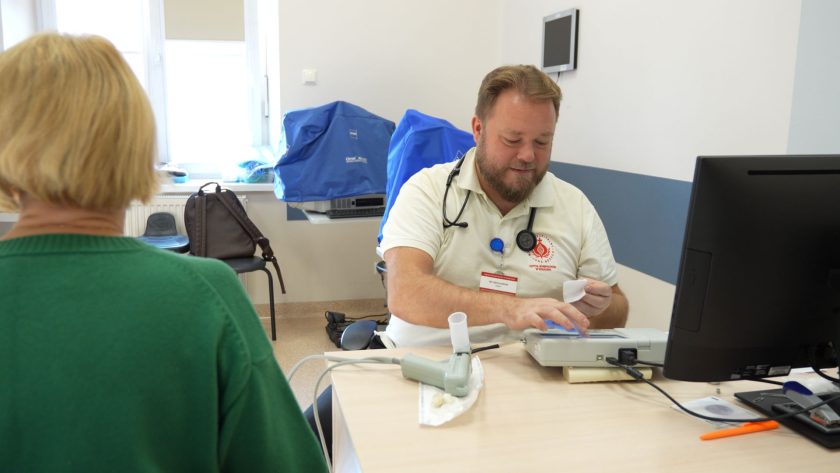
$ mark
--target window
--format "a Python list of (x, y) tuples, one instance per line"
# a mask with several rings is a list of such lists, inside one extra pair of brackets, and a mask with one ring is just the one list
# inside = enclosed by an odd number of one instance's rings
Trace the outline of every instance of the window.
[[(158, 128), (159, 157), (161, 162), (168, 162), (188, 169), (192, 177), (232, 179), (236, 174), (236, 164), (257, 155), (255, 149), (269, 144), (268, 66), (265, 51), (277, 27), (276, 0), (225, 0), (222, 4), (242, 11), (244, 33), (233, 34), (221, 39), (202, 36), (201, 28), (185, 33), (179, 30), (178, 24), (193, 27), (201, 12), (178, 21), (165, 21), (166, 9), (172, 14), (186, 16), (184, 11), (201, 3), (176, 0), (47, 0), (40, 3), (39, 24), (42, 28), (75, 34), (97, 34), (110, 39), (123, 54), (147, 92), (155, 112)], [(173, 25), (173, 34), (164, 34), (165, 25)]]

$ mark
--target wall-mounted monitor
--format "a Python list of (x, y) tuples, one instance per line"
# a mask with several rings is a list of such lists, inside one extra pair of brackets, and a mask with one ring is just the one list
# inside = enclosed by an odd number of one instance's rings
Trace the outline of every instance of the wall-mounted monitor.
[(576, 69), (577, 63), (577, 44), (579, 17), (579, 9), (569, 9), (547, 16), (543, 18), (542, 53), (542, 70), (547, 73), (567, 71)]

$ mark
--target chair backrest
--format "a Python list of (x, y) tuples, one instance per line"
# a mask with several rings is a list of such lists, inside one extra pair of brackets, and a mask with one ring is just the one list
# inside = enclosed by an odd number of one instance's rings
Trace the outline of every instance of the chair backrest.
[(378, 243), (382, 238), (382, 230), (401, 187), (411, 176), (421, 169), (456, 160), (476, 144), (472, 134), (457, 128), (445, 120), (427, 115), (412, 109), (408, 109), (396, 127), (390, 142), (387, 167), (386, 208), (379, 228)]
[(146, 227), (143, 236), (147, 237), (156, 236), (173, 236), (178, 235), (175, 218), (172, 214), (165, 212), (157, 212), (150, 215), (147, 219)]

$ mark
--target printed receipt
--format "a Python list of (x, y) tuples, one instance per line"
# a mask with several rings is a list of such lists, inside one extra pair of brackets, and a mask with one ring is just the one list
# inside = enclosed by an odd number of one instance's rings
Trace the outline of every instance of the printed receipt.
[(583, 298), (585, 294), (585, 288), (588, 282), (586, 279), (580, 279), (578, 280), (573, 280), (564, 282), (563, 287), (563, 292), (564, 302), (569, 303), (575, 302)]

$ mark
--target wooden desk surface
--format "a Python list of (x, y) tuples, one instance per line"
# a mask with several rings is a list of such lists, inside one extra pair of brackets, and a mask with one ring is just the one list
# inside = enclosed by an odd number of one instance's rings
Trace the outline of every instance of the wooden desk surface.
[[(646, 384), (631, 382), (571, 384), (564, 381), (560, 369), (538, 366), (519, 343), (480, 353), (486, 381), (478, 400), (469, 411), (439, 428), (418, 425), (418, 383), (403, 378), (398, 366), (370, 365), (340, 367), (332, 372), (334, 392), (334, 453), (337, 471), (353, 471), (356, 461), (364, 473), (391, 472), (532, 472), (555, 471), (640, 472), (787, 471), (840, 472), (840, 452), (824, 449), (783, 426), (777, 430), (703, 442), (698, 435), (715, 429), (710, 424), (675, 410), (666, 398)], [(654, 381), (681, 402), (714, 395), (737, 404), (732, 393), (774, 388), (766, 383), (732, 382), (718, 385), (669, 381), (660, 376)], [(339, 357), (398, 356), (410, 352), (436, 359), (445, 359), (450, 351), (442, 347), (330, 353)]]

